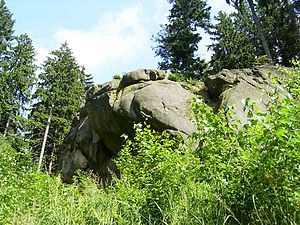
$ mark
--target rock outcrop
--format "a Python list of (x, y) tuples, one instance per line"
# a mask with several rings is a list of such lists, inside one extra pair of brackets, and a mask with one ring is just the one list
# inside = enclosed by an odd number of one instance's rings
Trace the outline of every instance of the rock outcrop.
[(216, 102), (216, 109), (229, 107), (234, 110), (235, 113), (231, 119), (235, 121), (238, 120), (241, 122), (241, 126), (247, 123), (247, 114), (245, 111), (245, 101), (248, 97), (255, 105), (256, 111), (267, 112), (268, 110), (268, 105), (276, 88), (278, 96), (282, 97), (288, 94), (281, 86), (272, 82), (272, 78), (282, 76), (276, 67), (272, 66), (262, 66), (251, 69), (229, 70), (224, 69), (220, 73), (208, 77), (205, 81), (208, 91), (211, 100)]
[[(208, 77), (204, 83), (200, 82), (192, 85), (167, 80), (165, 72), (159, 70), (147, 69), (136, 70), (126, 74), (120, 80), (116, 80), (100, 85), (94, 85), (86, 96), (86, 105), (79, 112), (73, 122), (69, 133), (62, 147), (63, 151), (61, 158), (62, 175), (66, 183), (70, 181), (75, 170), (89, 168), (95, 171), (103, 180), (110, 181), (112, 174), (119, 175), (116, 166), (113, 161), (123, 144), (121, 135), (126, 133), (129, 137), (133, 136), (133, 123), (145, 121), (158, 131), (168, 130), (171, 134), (180, 135), (185, 139), (196, 130), (193, 113), (191, 109), (191, 101), (195, 98), (200, 98), (216, 109), (227, 107), (232, 107), (236, 112), (233, 120), (240, 120), (242, 124), (248, 122), (244, 110), (244, 100), (248, 98), (255, 102), (260, 110), (267, 111), (267, 105), (270, 100), (269, 94), (276, 88), (271, 81), (270, 76), (280, 75), (276, 68), (264, 66), (252, 69), (236, 70), (223, 70), (218, 74)], [(283, 95), (287, 94), (284, 89), (279, 88), (279, 92)]]

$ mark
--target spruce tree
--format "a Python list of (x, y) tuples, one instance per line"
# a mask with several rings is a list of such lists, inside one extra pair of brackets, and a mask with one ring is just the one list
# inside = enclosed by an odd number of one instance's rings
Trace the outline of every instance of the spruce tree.
[(202, 38), (200, 34), (200, 30), (208, 27), (210, 20), (210, 7), (208, 7), (205, 0), (169, 0), (169, 2), (172, 6), (168, 19), (168, 23), (161, 26), (161, 30), (154, 39), (158, 45), (154, 48), (156, 56), (160, 56), (163, 60), (159, 64), (159, 68), (165, 70), (169, 70), (172, 72), (177, 72), (189, 76), (202, 75), (204, 70), (207, 66), (205, 62), (197, 56), (198, 45)]
[(4, 114), (11, 108), (9, 101), (10, 93), (7, 92), (7, 84), (9, 73), (10, 64), (10, 60), (12, 56), (11, 51), (11, 42), (14, 38), (13, 33), (13, 28), (14, 22), (12, 19), (12, 15), (6, 5), (4, 0), (0, 0), (0, 130), (2, 134), (5, 128), (5, 118)]
[(35, 54), (31, 39), (26, 34), (16, 37), (16, 44), (12, 48), (12, 56), (10, 59), (10, 67), (7, 72), (6, 83), (10, 85), (6, 85), (6, 91), (9, 95), (6, 101), (9, 102), (10, 107), (2, 114), (5, 124), (4, 135), (6, 135), (10, 129), (15, 133), (22, 128), (23, 124), (21, 122), (22, 117), (22, 113), (26, 111), (26, 105), (30, 102), (31, 98), (31, 92), (33, 84), (35, 77), (35, 71), (36, 67), (34, 63), (35, 61)]
[(255, 9), (255, 5), (253, 1), (254, 0), (226, 0), (226, 1), (228, 4), (233, 3), (236, 8), (237, 9), (242, 13), (243, 6), (242, 8), (241, 5), (246, 2), (247, 3), (248, 3), (249, 8), (248, 8), (251, 13), (252, 17), (253, 20), (255, 25), (260, 39), (265, 53), (270, 60), (272, 60), (272, 57), (269, 45), (266, 39), (266, 36), (264, 30), (263, 30), (260, 18), (257, 13)]
[(13, 40), (13, 32), (14, 34), (13, 28), (14, 24), (14, 20), (12, 20), (12, 14), (7, 7), (4, 0), (0, 0), (0, 41), (1, 59), (3, 59), (2, 53), (6, 51), (10, 41)]
[(94, 84), (93, 77), (91, 74), (86, 74), (85, 71), (85, 67), (82, 67), (82, 70), (85, 75), (84, 83), (85, 87), (85, 92), (87, 92), (93, 85)]
[[(31, 146), (32, 150), (39, 159), (39, 169), (44, 165), (50, 168), (53, 161), (53, 156), (58, 154), (57, 149), (62, 142), (69, 128), (71, 122), (77, 111), (83, 102), (84, 96), (84, 83), (85, 75), (83, 70), (77, 63), (73, 55), (71, 50), (66, 43), (63, 43), (58, 50), (52, 51), (45, 61), (42, 66), (42, 71), (39, 75), (36, 90), (34, 94), (34, 103), (29, 117), (31, 124), (28, 137), (31, 141)], [(47, 158), (43, 164), (44, 156)]]
[(214, 42), (208, 47), (215, 53), (213, 53), (210, 64), (212, 68), (212, 72), (215, 73), (219, 72), (222, 69), (230, 69), (245, 68), (250, 67), (254, 64), (255, 60), (255, 49), (252, 41), (249, 35), (249, 31), (253, 31), (253, 25), (251, 28), (251, 22), (246, 20), (244, 16), (239, 13), (233, 13), (229, 15), (223, 12), (219, 12), (218, 16), (216, 18), (217, 23), (213, 25), (210, 31), (211, 38)]
[[(255, 0), (257, 1), (249, 0), (226, 0), (227, 3), (233, 3), (236, 9), (242, 14), (250, 14), (249, 17), (256, 26), (256, 32), (248, 33), (249, 37), (253, 36), (261, 38), (257, 39), (251, 38), (255, 48), (256, 56), (259, 56), (265, 53), (270, 59), (272, 55), (273, 62), (286, 66), (290, 66), (292, 59), (300, 60), (300, 45), (299, 41), (300, 37), (299, 15), (300, 5), (299, 1), (295, 0)], [(258, 49), (264, 49), (264, 52), (260, 53)], [(243, 4), (247, 6), (246, 8), (241, 7)]]
[(273, 48), (273, 51), (276, 56), (275, 61), (285, 66), (291, 66), (291, 60), (294, 59), (300, 60), (300, 43), (299, 41), (300, 37), (299, 14), (299, 6), (296, 1), (284, 0), (259, 0), (257, 6), (257, 10), (261, 16), (264, 28), (270, 35), (268, 35), (268, 42), (272, 44)]
[(1, 0), (0, 3), (0, 74), (0, 131), (5, 137), (8, 133), (15, 134), (22, 129), (21, 116), (25, 109), (24, 108), (30, 100), (30, 91), (32, 87), (34, 78), (34, 74), (36, 66), (34, 64), (34, 58), (35, 54), (31, 39), (25, 34), (19, 36), (15, 36), (13, 30), (14, 21), (12, 19), (12, 15), (3, 0)]

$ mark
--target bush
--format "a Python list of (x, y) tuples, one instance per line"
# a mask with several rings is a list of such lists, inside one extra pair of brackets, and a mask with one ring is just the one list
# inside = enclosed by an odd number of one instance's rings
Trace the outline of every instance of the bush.
[(181, 74), (177, 73), (171, 73), (173, 74), (169, 74), (167, 77), (168, 80), (175, 81), (176, 82), (184, 80), (183, 79)]
[[(196, 113), (198, 128), (196, 138), (201, 140), (203, 144), (197, 153), (201, 159), (200, 171), (202, 171), (201, 181), (212, 182), (212, 185), (218, 184), (216, 189), (226, 205), (228, 205), (239, 222), (243, 224), (253, 223), (272, 224), (298, 224), (300, 221), (300, 151), (300, 106), (296, 97), (294, 98), (287, 96), (284, 100), (275, 99), (271, 108), (269, 114), (261, 113), (254, 115), (250, 113), (250, 123), (246, 125), (239, 131), (236, 125), (229, 126), (223, 116), (225, 112), (216, 115), (212, 113), (212, 110), (203, 104), (194, 104), (194, 109)], [(289, 82), (290, 91), (294, 97), (299, 90), (299, 85), (295, 85), (299, 77), (299, 73), (295, 73), (296, 69), (289, 73)], [(227, 117), (232, 112), (227, 110)]]
[(263, 65), (270, 65), (272, 64), (272, 60), (266, 55), (262, 55), (258, 57), (255, 59), (255, 61), (254, 65), (258, 66)]
[(161, 135), (150, 129), (149, 125), (135, 124), (135, 136), (133, 140), (127, 139), (126, 144), (117, 160), (117, 165), (121, 172), (122, 180), (117, 185), (119, 188), (124, 185), (131, 188), (138, 190), (143, 194), (143, 204), (141, 213), (150, 221), (155, 221), (161, 219), (162, 211), (166, 210), (169, 206), (169, 201), (170, 195), (177, 195), (181, 186), (185, 184), (191, 176), (189, 176), (193, 171), (193, 167), (196, 163), (197, 158), (192, 158), (187, 152), (187, 150), (181, 147), (181, 140), (178, 138), (171, 138), (169, 134), (164, 131)]
[(122, 77), (122, 75), (118, 74), (114, 74), (113, 77), (113, 79), (118, 80), (120, 80)]
[(135, 136), (133, 140), (128, 139), (116, 162), (121, 172), (121, 180), (117, 181), (115, 188), (117, 193), (124, 193), (122, 199), (124, 199), (132, 205), (138, 206), (143, 223), (150, 224), (198, 224), (202, 222), (205, 224), (222, 224), (232, 217), (235, 222), (235, 217), (231, 210), (220, 197), (220, 193), (217, 190), (218, 183), (208, 182), (206, 176), (202, 176), (207, 168), (201, 166), (201, 160), (194, 151), (183, 147), (181, 138), (171, 137), (168, 133), (164, 132), (160, 134), (152, 130), (149, 125), (135, 124)]

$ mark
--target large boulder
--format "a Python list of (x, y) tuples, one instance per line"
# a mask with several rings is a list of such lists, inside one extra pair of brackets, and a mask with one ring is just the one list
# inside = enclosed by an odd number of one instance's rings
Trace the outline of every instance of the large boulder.
[(193, 99), (200, 98), (217, 111), (221, 108), (232, 107), (236, 113), (231, 120), (241, 120), (241, 126), (247, 122), (247, 117), (244, 109), (246, 98), (250, 99), (257, 104), (259, 110), (266, 112), (271, 93), (277, 88), (282, 96), (287, 94), (285, 90), (272, 83), (271, 76), (281, 76), (275, 67), (265, 66), (252, 69), (236, 70), (223, 70), (219, 73), (208, 77), (204, 83), (200, 82), (192, 84), (176, 82), (166, 79), (167, 75), (161, 70), (142, 69), (130, 72), (123, 76), (121, 80), (116, 80), (100, 85), (93, 86), (87, 95), (86, 103), (74, 120), (68, 136), (62, 146), (63, 152), (61, 157), (62, 175), (66, 182), (70, 181), (75, 170), (88, 168), (93, 170), (106, 182), (111, 180), (112, 176), (119, 176), (119, 172), (113, 160), (122, 147), (123, 142), (122, 135), (126, 134), (130, 137), (134, 136), (133, 126), (134, 122), (141, 122), (145, 121), (158, 131), (166, 130), (175, 135), (181, 135), (185, 141), (196, 129), (193, 113), (191, 109), (191, 103)]
[(248, 99), (255, 104), (255, 112), (268, 112), (268, 105), (275, 90), (280, 98), (288, 94), (281, 86), (273, 82), (272, 78), (282, 76), (276, 67), (272, 66), (260, 66), (253, 69), (227, 70), (225, 69), (215, 75), (210, 76), (204, 81), (208, 89), (208, 93), (212, 101), (216, 102), (217, 109), (223, 108), (231, 108), (236, 113), (228, 121), (240, 121), (240, 127), (241, 127), (248, 122), (247, 114), (245, 110), (245, 105)]
[[(161, 131), (166, 130), (175, 135), (182, 135), (184, 139), (196, 131), (193, 114), (191, 108), (191, 102), (193, 98), (197, 98), (197, 96), (184, 88), (179, 83), (165, 79), (166, 75), (163, 71), (158, 70), (140, 69), (129, 73), (123, 76), (121, 80), (116, 80), (100, 85), (96, 85), (88, 92), (85, 106), (80, 110), (79, 114), (74, 120), (69, 134), (63, 146), (64, 151), (62, 158), (62, 173), (64, 181), (69, 182), (75, 170), (79, 168), (81, 169), (87, 166), (78, 166), (78, 159), (83, 156), (89, 161), (89, 167), (97, 172), (104, 180), (110, 181), (112, 174), (118, 176), (118, 171), (113, 162), (114, 158), (121, 149), (123, 142), (122, 135), (126, 134), (130, 137), (134, 135), (133, 124), (136, 122), (142, 122), (146, 120), (154, 129)], [(82, 151), (80, 157), (77, 151)], [(65, 163), (66, 159), (72, 162)]]

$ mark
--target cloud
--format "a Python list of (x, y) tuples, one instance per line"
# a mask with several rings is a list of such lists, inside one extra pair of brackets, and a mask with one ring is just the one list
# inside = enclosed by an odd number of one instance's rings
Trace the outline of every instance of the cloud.
[[(111, 80), (113, 74), (127, 72), (134, 69), (149, 67), (154, 69), (157, 65), (158, 57), (154, 57), (154, 51), (150, 48), (156, 44), (151, 41), (151, 36), (156, 34), (161, 28), (158, 26), (167, 22), (167, 18), (171, 5), (165, 0), (154, 0), (152, 1), (139, 1), (139, 3), (119, 10), (110, 11), (103, 13), (91, 28), (77, 29), (66, 27), (54, 29), (55, 32), (43, 39), (39, 39), (38, 43), (36, 43), (37, 58), (39, 64), (44, 61), (51, 50), (57, 49), (60, 44), (67, 41), (73, 52), (79, 64), (85, 66), (87, 73), (91, 73), (94, 77), (95, 82), (103, 82)], [(211, 43), (208, 35), (203, 33), (203, 40), (200, 42), (198, 54), (202, 58), (209, 60), (212, 52), (207, 52), (207, 45)], [(212, 5), (212, 14), (214, 15), (220, 10), (227, 10), (231, 8), (224, 1), (208, 0), (208, 5)]]
[(167, 17), (169, 14), (170, 4), (165, 0), (156, 0), (154, 1), (155, 9), (155, 14), (154, 19), (155, 17), (155, 22), (158, 24), (163, 24), (167, 23)]
[(36, 60), (37, 65), (39, 65), (39, 66), (45, 61), (48, 54), (49, 53), (47, 49), (42, 47), (37, 44), (35, 45), (35, 49), (37, 56), (36, 54), (36, 58), (37, 62)]
[(229, 13), (233, 11), (234, 10), (232, 6), (228, 5), (225, 0), (208, 0), (207, 2), (211, 7), (211, 14), (214, 16), (216, 16), (219, 11), (224, 11)]
[(86, 66), (88, 72), (93, 74), (98, 72), (108, 64), (114, 64), (127, 63), (133, 60), (140, 55), (143, 54), (143, 49), (150, 44), (150, 35), (143, 24), (143, 9), (141, 3), (124, 9), (118, 12), (108, 12), (103, 15), (93, 29), (89, 30), (74, 30), (65, 28), (59, 30), (55, 33), (55, 37), (58, 43), (61, 43), (67, 41), (79, 63)]

